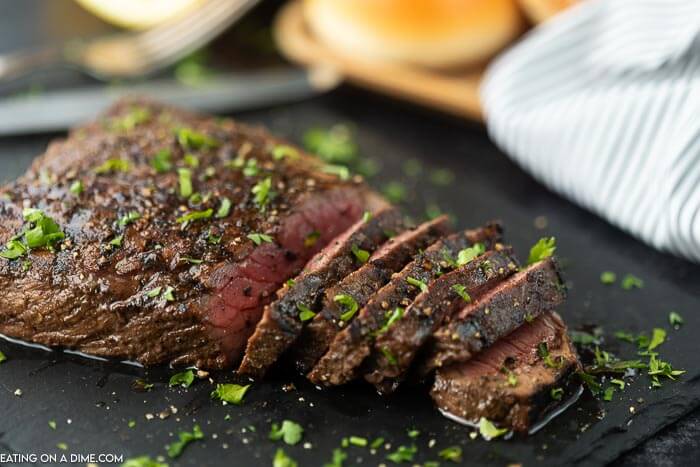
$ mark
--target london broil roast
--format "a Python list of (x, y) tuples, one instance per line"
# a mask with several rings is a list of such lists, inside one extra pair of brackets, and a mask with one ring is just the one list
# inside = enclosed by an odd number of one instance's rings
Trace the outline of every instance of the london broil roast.
[(132, 99), (120, 102), (98, 120), (72, 131), (67, 139), (54, 142), (22, 177), (0, 189), (0, 333), (13, 338), (146, 365), (194, 366), (204, 369), (238, 368), (240, 375), (260, 379), (276, 364), (290, 365), (324, 388), (363, 378), (387, 395), (406, 381), (433, 381), (432, 396), (442, 411), (470, 423), (483, 417), (518, 431), (525, 431), (555, 407), (551, 390), (575, 392), (578, 386), (570, 379), (580, 365), (561, 318), (554, 312), (565, 298), (565, 287), (551, 249), (543, 242), (527, 264), (520, 264), (512, 248), (504, 244), (499, 223), (457, 232), (445, 216), (414, 226), (400, 212), (342, 167), (330, 166), (259, 129), (224, 119), (206, 118), (150, 102)]

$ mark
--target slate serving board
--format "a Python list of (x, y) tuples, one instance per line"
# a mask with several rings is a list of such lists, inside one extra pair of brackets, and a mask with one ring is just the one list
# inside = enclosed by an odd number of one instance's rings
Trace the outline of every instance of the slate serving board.
[[(393, 446), (417, 444), (416, 462), (437, 459), (437, 450), (455, 444), (463, 446), (465, 463), (484, 465), (604, 465), (700, 405), (700, 369), (696, 355), (700, 317), (697, 312), (700, 295), (700, 267), (654, 251), (588, 213), (548, 192), (515, 166), (491, 144), (482, 128), (344, 87), (330, 95), (293, 105), (235, 116), (246, 121), (263, 124), (298, 143), (307, 128), (349, 121), (354, 127), (362, 154), (382, 164), (382, 172), (370, 182), (381, 188), (388, 180), (400, 180), (409, 188), (405, 210), (419, 219), (430, 203), (456, 215), (458, 227), (474, 226), (494, 217), (504, 221), (507, 238), (524, 258), (530, 245), (543, 235), (555, 235), (571, 288), (569, 300), (560, 311), (571, 327), (594, 324), (603, 326), (609, 336), (618, 329), (640, 332), (659, 326), (669, 329), (668, 342), (661, 347), (663, 357), (689, 372), (679, 381), (651, 391), (645, 375), (607, 404), (585, 397), (533, 437), (489, 442), (469, 439), (470, 430), (445, 419), (434, 409), (425, 389), (412, 387), (384, 400), (363, 384), (334, 391), (319, 391), (299, 379), (281, 377), (253, 386), (243, 406), (221, 406), (208, 398), (213, 386), (200, 380), (187, 390), (167, 388), (168, 371), (150, 371), (2, 344), (0, 348), (10, 359), (0, 366), (0, 453), (114, 453), (127, 457), (165, 454), (165, 445), (173, 441), (177, 433), (199, 423), (207, 438), (190, 446), (178, 460), (167, 460), (172, 465), (270, 465), (276, 449), (281, 446), (303, 466), (323, 465), (344, 436), (383, 437)], [(29, 138), (0, 139), (0, 182), (18, 177), (55, 134)], [(289, 418), (303, 425), (312, 448), (284, 446), (266, 439), (271, 423)], [(603, 286), (597, 277), (604, 270), (635, 274), (646, 281), (642, 290), (624, 291), (617, 286)], [(668, 460), (663, 448), (675, 448), (673, 431), (663, 444), (646, 443), (648, 447), (627, 459), (628, 466)], [(384, 447), (374, 454), (365, 448), (351, 447), (347, 464), (377, 465), (386, 461)], [(456, 178), (449, 186), (436, 186), (428, 180), (432, 169), (449, 168)], [(422, 161), (424, 170), (418, 178), (407, 177), (401, 167), (409, 157)], [(604, 347), (625, 357), (634, 355), (631, 347), (609, 338)], [(686, 324), (678, 331), (671, 330), (666, 319), (672, 309), (682, 313)], [(135, 378), (144, 378), (156, 384), (150, 392), (135, 392), (131, 386)], [(536, 229), (534, 221), (540, 215), (548, 220), (546, 229)], [(178, 410), (162, 421), (157, 414), (173, 406)], [(421, 431), (420, 437), (411, 440), (405, 432), (412, 427)], [(12, 17), (6, 2), (1, 2), (5, 19)], [(218, 382), (230, 375), (215, 375)], [(65, 442), (66, 452), (56, 446)]]

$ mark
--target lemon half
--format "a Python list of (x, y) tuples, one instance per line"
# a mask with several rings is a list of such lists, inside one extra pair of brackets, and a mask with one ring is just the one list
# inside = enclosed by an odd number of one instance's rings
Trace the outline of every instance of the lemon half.
[(75, 0), (86, 9), (108, 22), (131, 29), (145, 29), (187, 13), (207, 0)]

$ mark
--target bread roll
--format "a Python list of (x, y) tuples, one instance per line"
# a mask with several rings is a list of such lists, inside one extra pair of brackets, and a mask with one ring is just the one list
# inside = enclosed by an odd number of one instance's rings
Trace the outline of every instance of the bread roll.
[(431, 67), (441, 68), (475, 64), (489, 58), (515, 38), (521, 30), (523, 22), (516, 0), (304, 0), (305, 18), (312, 31), (322, 42), (341, 53), (378, 61), (395, 61)]

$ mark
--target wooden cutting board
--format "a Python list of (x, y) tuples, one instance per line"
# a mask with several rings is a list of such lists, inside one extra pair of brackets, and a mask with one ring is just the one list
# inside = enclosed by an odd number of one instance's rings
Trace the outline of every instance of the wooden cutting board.
[(483, 68), (446, 72), (399, 64), (368, 61), (354, 56), (345, 55), (329, 48), (317, 40), (305, 23), (301, 0), (293, 0), (281, 9), (274, 23), (274, 35), (279, 49), (289, 59), (302, 65), (319, 71), (319, 75), (335, 74), (360, 85), (377, 91), (463, 117), (478, 121), (482, 119), (478, 90), (483, 73)]

